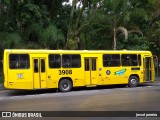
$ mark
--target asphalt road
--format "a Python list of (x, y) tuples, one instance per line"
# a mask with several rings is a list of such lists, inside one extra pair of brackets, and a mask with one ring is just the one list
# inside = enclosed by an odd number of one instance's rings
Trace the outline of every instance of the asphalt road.
[[(156, 111), (160, 111), (160, 83), (155, 83), (157, 84), (145, 84), (135, 88), (130, 88), (122, 86), (109, 86), (94, 88), (87, 88), (75, 89), (72, 91), (67, 93), (63, 93), (57, 92), (53, 89), (49, 90), (24, 91), (16, 91), (8, 90), (0, 91), (0, 111)], [(153, 118), (157, 120), (159, 119), (157, 118)], [(97, 119), (99, 118), (95, 118), (93, 119)]]

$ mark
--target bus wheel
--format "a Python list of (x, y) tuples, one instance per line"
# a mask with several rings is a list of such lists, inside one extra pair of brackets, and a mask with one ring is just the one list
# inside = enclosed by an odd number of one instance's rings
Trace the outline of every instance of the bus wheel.
[(64, 79), (60, 81), (59, 84), (59, 90), (62, 92), (67, 92), (71, 91), (72, 87), (72, 85), (71, 81), (67, 79)]
[(131, 87), (137, 87), (138, 85), (138, 78), (135, 76), (131, 76), (129, 79), (129, 81), (128, 86)]

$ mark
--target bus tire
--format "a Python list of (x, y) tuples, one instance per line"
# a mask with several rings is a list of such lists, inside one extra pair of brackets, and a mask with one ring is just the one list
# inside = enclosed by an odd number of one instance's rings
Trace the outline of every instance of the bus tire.
[(62, 79), (59, 83), (59, 86), (58, 87), (60, 92), (67, 92), (71, 91), (72, 87), (72, 82), (70, 80), (66, 79)]
[(131, 76), (129, 79), (129, 81), (128, 86), (131, 87), (137, 87), (138, 85), (138, 78), (135, 76)]

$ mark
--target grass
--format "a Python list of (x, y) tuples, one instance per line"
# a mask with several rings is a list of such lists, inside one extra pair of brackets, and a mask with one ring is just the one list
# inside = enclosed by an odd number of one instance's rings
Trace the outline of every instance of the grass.
[(3, 80), (3, 75), (0, 75), (0, 83), (3, 83), (4, 79)]

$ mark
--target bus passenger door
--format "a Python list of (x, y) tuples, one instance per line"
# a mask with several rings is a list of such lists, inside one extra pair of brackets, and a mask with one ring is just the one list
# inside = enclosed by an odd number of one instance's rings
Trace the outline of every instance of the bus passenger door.
[(85, 81), (85, 85), (97, 85), (97, 58), (93, 57), (89, 57), (91, 58), (86, 58), (84, 59), (85, 65), (84, 64), (85, 68), (85, 77), (84, 75), (85, 79), (84, 77)]
[(151, 65), (151, 57), (145, 57), (144, 60), (144, 78), (146, 82), (148, 82), (152, 80), (152, 76), (151, 71), (152, 70)]
[(35, 89), (42, 88), (46, 88), (46, 66), (45, 62), (46, 64), (46, 59), (44, 58), (34, 58), (33, 60), (34, 68), (33, 66), (34, 70), (33, 69), (34, 74), (32, 75), (34, 75), (33, 79), (34, 87)]

